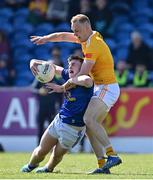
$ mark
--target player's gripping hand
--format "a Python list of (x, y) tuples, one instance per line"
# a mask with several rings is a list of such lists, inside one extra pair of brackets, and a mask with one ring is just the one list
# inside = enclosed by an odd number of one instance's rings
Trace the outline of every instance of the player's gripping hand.
[(31, 42), (32, 42), (37, 45), (39, 45), (44, 44), (48, 42), (48, 40), (46, 36), (31, 36), (30, 38)]
[(58, 85), (54, 83), (46, 83), (44, 87), (47, 89), (49, 94), (52, 93), (56, 92), (57, 93), (63, 93), (65, 90), (63, 86), (62, 85)]
[(42, 64), (42, 60), (32, 59), (30, 62), (30, 68), (34, 76), (35, 76), (39, 73), (38, 72), (37, 66)]
[(76, 84), (73, 83), (71, 79), (68, 80), (68, 81), (63, 84), (63, 87), (66, 89), (64, 90), (69, 90), (76, 87)]

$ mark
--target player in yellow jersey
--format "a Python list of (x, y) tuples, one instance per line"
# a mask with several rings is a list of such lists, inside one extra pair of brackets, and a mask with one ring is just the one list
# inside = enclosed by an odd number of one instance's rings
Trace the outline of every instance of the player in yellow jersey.
[[(98, 32), (92, 30), (89, 18), (85, 15), (79, 14), (71, 18), (71, 28), (73, 33), (66, 32), (54, 33), (44, 36), (32, 36), (31, 41), (37, 45), (46, 43), (47, 42), (62, 42), (60, 41), (79, 43), (81, 44), (84, 57), (84, 61), (82, 65), (81, 69), (78, 75), (69, 82), (71, 85), (79, 75), (86, 75), (90, 74), (95, 84), (94, 90), (94, 94), (90, 101), (84, 116), (84, 121), (86, 125), (87, 129), (86, 133), (90, 141), (97, 158), (99, 167), (95, 170), (91, 172), (91, 174), (102, 173), (110, 173), (109, 169), (114, 166), (118, 165), (122, 162), (120, 158), (113, 149), (106, 132), (102, 125), (102, 122), (111, 108), (115, 103), (119, 97), (120, 91), (118, 84), (116, 81), (114, 70), (114, 65), (112, 56), (109, 48), (101, 36)], [(33, 73), (37, 74), (37, 64), (34, 64), (32, 68)], [(107, 161), (105, 163), (105, 159), (104, 155), (106, 153), (107, 157)], [(104, 148), (105, 152), (102, 152)]]

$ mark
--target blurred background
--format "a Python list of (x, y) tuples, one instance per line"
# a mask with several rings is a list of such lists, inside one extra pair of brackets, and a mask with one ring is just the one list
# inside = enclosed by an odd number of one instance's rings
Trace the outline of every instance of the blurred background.
[[(82, 55), (80, 45), (72, 43), (67, 43), (63, 42), (57, 43), (49, 43), (37, 46), (30, 42), (30, 35), (44, 35), (55, 32), (66, 31), (71, 31), (70, 26), (70, 20), (72, 16), (81, 13), (85, 14), (90, 18), (93, 29), (99, 31), (110, 48), (115, 61), (115, 71), (117, 79), (122, 90), (120, 98), (105, 120), (105, 126), (113, 144), (116, 150), (122, 152), (153, 153), (153, 0), (58, 0), (1, 0), (0, 3), (0, 151), (30, 151), (37, 145), (44, 130), (58, 111), (63, 99), (62, 94), (56, 94), (48, 95), (40, 83), (35, 80), (30, 70), (29, 65), (30, 60), (34, 58), (46, 60), (52, 60), (56, 64), (67, 68), (67, 59), (70, 54)], [(80, 144), (71, 151), (73, 152), (93, 152), (86, 136)], [(64, 82), (58, 76), (53, 79), (57, 83), (61, 84)]]

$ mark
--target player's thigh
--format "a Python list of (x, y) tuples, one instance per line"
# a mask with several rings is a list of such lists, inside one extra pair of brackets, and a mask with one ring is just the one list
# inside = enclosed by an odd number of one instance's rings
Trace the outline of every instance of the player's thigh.
[(98, 122), (104, 119), (106, 116), (108, 112), (108, 108), (107, 106), (101, 99), (97, 98), (94, 97), (93, 99), (92, 97), (88, 105), (88, 106), (84, 115), (84, 118), (85, 122), (88, 122), (88, 119), (92, 119), (98, 121)]
[(58, 140), (50, 135), (48, 132), (48, 128), (44, 133), (41, 139), (40, 143), (39, 147), (40, 145), (41, 150), (47, 153), (57, 144)]

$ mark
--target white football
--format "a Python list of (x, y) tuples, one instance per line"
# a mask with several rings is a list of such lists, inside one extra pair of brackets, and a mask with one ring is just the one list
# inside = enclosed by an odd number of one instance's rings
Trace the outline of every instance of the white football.
[(54, 64), (49, 63), (45, 61), (32, 59), (30, 62), (30, 70), (31, 68), (35, 62), (39, 62), (42, 63), (37, 66), (38, 72), (36, 73), (39, 73), (35, 76), (37, 80), (41, 82), (42, 83), (46, 83), (51, 81), (54, 77), (55, 73), (55, 69), (53, 65)]
[(36, 74), (36, 79), (42, 83), (47, 83), (51, 81), (54, 77), (55, 73), (55, 69), (53, 65), (47, 62), (43, 62), (42, 64), (37, 66), (38, 72), (37, 76)]

